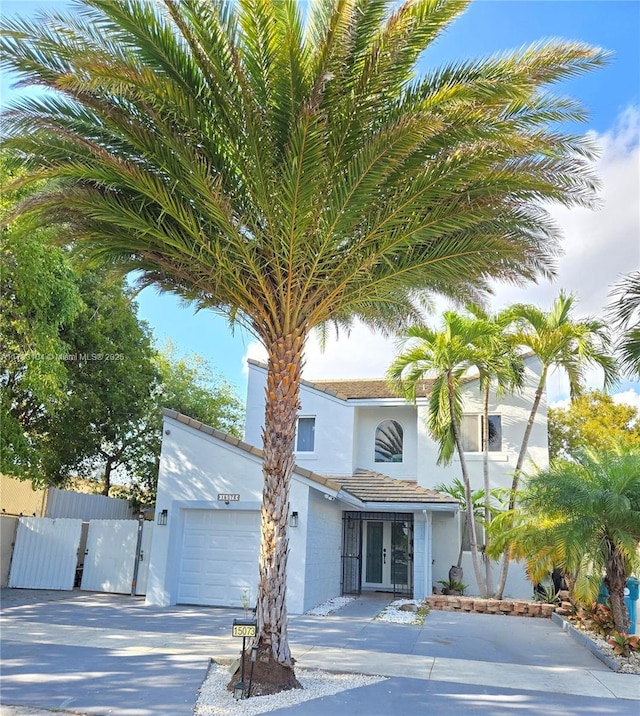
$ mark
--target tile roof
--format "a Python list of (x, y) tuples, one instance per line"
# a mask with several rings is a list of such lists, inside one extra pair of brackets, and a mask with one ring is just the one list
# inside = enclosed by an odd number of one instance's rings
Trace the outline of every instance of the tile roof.
[[(390, 388), (386, 380), (382, 379), (350, 379), (328, 380), (311, 380), (301, 379), (301, 385), (329, 394), (342, 400), (357, 399), (397, 398), (398, 396)], [(433, 379), (424, 379), (422, 389), (418, 391), (418, 398), (427, 396), (433, 383)], [(249, 358), (249, 363), (267, 370), (267, 364)]]
[(395, 503), (399, 502), (412, 503), (452, 503), (457, 504), (457, 500), (447, 495), (420, 486), (415, 482), (393, 478), (376, 472), (359, 470), (351, 476), (330, 476), (331, 480), (341, 485), (342, 489), (364, 502), (382, 502)]
[[(382, 379), (351, 379), (329, 380), (311, 380), (302, 379), (300, 384), (328, 394), (343, 400), (356, 399), (382, 399), (399, 397), (390, 388), (386, 380)], [(434, 382), (434, 378), (427, 378), (422, 381), (422, 385), (417, 391), (417, 397), (428, 397), (432, 386)], [(468, 383), (478, 379), (478, 374), (472, 374), (463, 378), (463, 383)], [(248, 363), (259, 366), (266, 370), (267, 364), (249, 358)], [(525, 360), (534, 356), (533, 352), (529, 351), (520, 356)]]
[[(367, 399), (398, 398), (397, 394), (391, 389), (385, 380), (375, 379), (355, 379), (351, 380), (334, 380), (330, 381), (324, 380), (307, 382), (307, 385), (322, 391), (329, 393), (346, 400), (351, 399)], [(417, 393), (418, 397), (426, 397), (429, 393), (434, 380), (426, 379), (422, 381), (422, 386)]]

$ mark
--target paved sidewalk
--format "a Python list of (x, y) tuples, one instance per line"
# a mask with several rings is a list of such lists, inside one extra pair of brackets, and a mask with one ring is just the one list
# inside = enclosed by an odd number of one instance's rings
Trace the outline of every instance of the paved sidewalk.
[[(387, 676), (385, 682), (271, 712), (288, 716), (358, 715), (400, 716), (422, 711), (440, 714), (464, 712), (495, 716), (513, 708), (522, 712), (567, 715), (604, 714), (637, 716), (640, 709), (640, 676), (614, 673), (549, 620), (431, 611), (423, 627), (385, 623), (373, 620), (389, 599), (383, 594), (355, 600), (330, 617), (296, 616), (290, 620), (290, 642), (299, 666)], [(190, 716), (210, 659), (230, 660), (238, 656), (240, 642), (230, 636), (231, 623), (241, 610), (186, 607), (146, 608), (142, 600), (123, 596), (86, 593), (35, 593), (25, 590), (3, 591), (1, 716), (40, 716), (50, 709), (77, 714), (132, 716)]]

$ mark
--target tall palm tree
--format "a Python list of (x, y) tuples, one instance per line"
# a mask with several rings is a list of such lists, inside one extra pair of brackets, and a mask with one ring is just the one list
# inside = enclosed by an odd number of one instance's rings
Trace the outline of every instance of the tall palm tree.
[(573, 591), (578, 599), (590, 602), (595, 600), (602, 578), (608, 591), (616, 630), (624, 633), (628, 631), (629, 621), (624, 602), (624, 591), (628, 577), (640, 568), (638, 545), (640, 538), (640, 451), (620, 447), (601, 452), (589, 448), (571, 460), (555, 460), (551, 467), (530, 478), (521, 501), (518, 524), (498, 537), (520, 558), (526, 558), (533, 581), (537, 582), (555, 566), (560, 566), (568, 573), (577, 575)]
[(407, 330), (405, 347), (392, 363), (387, 372), (387, 378), (398, 394), (414, 402), (426, 377), (433, 377), (429, 398), (429, 411), (427, 426), (431, 435), (439, 444), (438, 464), (448, 464), (456, 452), (459, 458), (465, 495), (466, 516), (473, 567), (478, 587), (482, 596), (487, 595), (485, 578), (483, 574), (477, 539), (476, 522), (473, 496), (461, 433), (462, 403), (461, 391), (464, 379), (469, 370), (481, 366), (485, 357), (478, 345), (485, 345), (494, 328), (487, 322), (481, 321), (450, 311), (442, 314), (441, 331), (422, 325), (416, 325)]
[(33, 225), (59, 223), (84, 258), (122, 273), (137, 272), (141, 284), (178, 294), (199, 309), (216, 310), (254, 334), (266, 348), (268, 359), (264, 437), (264, 487), (258, 604), (260, 664), (281, 665), (282, 685), (296, 685), (286, 627), (287, 516), (296, 417), (305, 344), (313, 328), (331, 322), (346, 327), (356, 317), (377, 328), (414, 320), (416, 301), (428, 291), (464, 299), (484, 292), (492, 278), (519, 282), (552, 272), (558, 234), (541, 202), (591, 205), (596, 184), (592, 171), (593, 149), (584, 138), (567, 135), (558, 125), (586, 116), (576, 102), (553, 94), (550, 85), (605, 64), (607, 53), (582, 44), (551, 41), (478, 61), (460, 61), (421, 73), (415, 68), (419, 57), (466, 7), (469, 0), (320, 0), (307, 4), (285, 0), (76, 0), (73, 15), (47, 14), (38, 22), (7, 18), (1, 24), (0, 54), (4, 68), (16, 73), (23, 84), (45, 88), (46, 92), (18, 99), (4, 117), (5, 145), (27, 168), (33, 181), (50, 180), (36, 197), (20, 206)]
[(609, 314), (612, 318), (615, 326), (622, 331), (622, 335), (617, 344), (617, 352), (620, 357), (621, 368), (630, 375), (640, 377), (640, 271), (635, 271), (626, 275), (614, 285), (610, 293), (614, 301), (609, 307)]
[[(508, 309), (513, 327), (513, 344), (527, 348), (537, 356), (541, 364), (541, 372), (513, 474), (509, 505), (509, 511), (514, 509), (521, 475), (528, 449), (529, 440), (536, 416), (542, 400), (549, 371), (554, 368), (563, 370), (568, 377), (571, 398), (579, 395), (583, 392), (585, 371), (590, 367), (599, 367), (603, 371), (605, 388), (613, 385), (617, 378), (617, 365), (610, 352), (611, 343), (606, 324), (594, 318), (575, 319), (573, 315), (576, 300), (573, 295), (568, 295), (561, 291), (548, 312), (529, 304), (517, 304)], [(506, 551), (503, 558), (500, 576), (495, 595), (501, 599), (508, 574), (509, 556)]]
[[(510, 314), (508, 310), (493, 314), (478, 306), (469, 306), (468, 309), (476, 319), (487, 323), (487, 330), (477, 346), (480, 352), (477, 366), (480, 378), (479, 383), (483, 398), (482, 432), (483, 464), (483, 479), (485, 499), (484, 504), (484, 516), (485, 530), (489, 530), (492, 517), (489, 450), (490, 446), (490, 393), (495, 384), (497, 394), (519, 390), (524, 384), (524, 366), (522, 357), (506, 329), (510, 321)], [(487, 559), (485, 563), (485, 574), (487, 595), (493, 594), (493, 571), (491, 561)]]

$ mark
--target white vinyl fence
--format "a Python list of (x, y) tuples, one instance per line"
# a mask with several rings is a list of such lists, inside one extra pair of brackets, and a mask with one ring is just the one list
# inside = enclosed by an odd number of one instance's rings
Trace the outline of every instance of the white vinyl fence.
[(22, 588), (68, 590), (74, 589), (77, 571), (82, 570), (81, 588), (85, 590), (127, 594), (131, 593), (136, 561), (138, 566), (135, 594), (141, 595), (145, 594), (153, 523), (148, 521), (142, 523), (140, 547), (138, 552), (138, 537), (139, 521), (130, 519), (91, 520), (88, 524), (88, 532), (86, 544), (83, 554), (79, 554), (83, 521), (79, 519), (21, 517), (18, 524), (9, 580), (9, 587)]
[(9, 587), (22, 588), (68, 590), (73, 589), (75, 577), (82, 526), (82, 519), (60, 519), (21, 517), (18, 524), (9, 582)]

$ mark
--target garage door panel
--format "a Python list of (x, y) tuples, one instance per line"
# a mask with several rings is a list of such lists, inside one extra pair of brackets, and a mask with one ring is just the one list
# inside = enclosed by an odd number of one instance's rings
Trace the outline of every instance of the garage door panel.
[(260, 516), (258, 511), (223, 511), (219, 510), (199, 511), (194, 510), (185, 512), (177, 602), (191, 604), (225, 606), (242, 606), (244, 592), (249, 591), (251, 599), (255, 599), (258, 576), (258, 561), (260, 537)]

